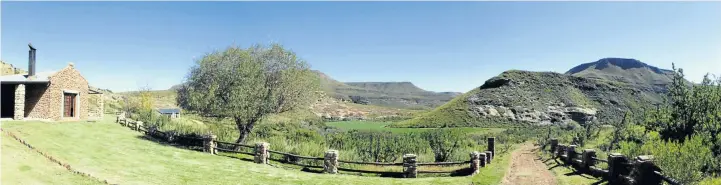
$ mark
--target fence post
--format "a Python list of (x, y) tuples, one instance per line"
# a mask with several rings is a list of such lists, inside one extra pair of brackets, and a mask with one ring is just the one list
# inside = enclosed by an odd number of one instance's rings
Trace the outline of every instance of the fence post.
[(324, 170), (326, 173), (335, 174), (338, 172), (338, 155), (339, 155), (337, 150), (327, 150), (324, 157)]
[(661, 171), (661, 169), (653, 163), (653, 156), (649, 155), (643, 155), (639, 156), (635, 159), (634, 168), (631, 175), (632, 178), (635, 182), (635, 184), (640, 184), (647, 185), (645, 184), (654, 185), (658, 185), (662, 184), (662, 178), (658, 175), (653, 172), (656, 171)]
[(403, 157), (403, 168), (404, 176), (407, 178), (416, 178), (417, 176), (417, 168), (416, 157), (418, 157), (414, 154), (404, 154)]
[(562, 144), (559, 144), (557, 147), (557, 149), (556, 153), (557, 157), (561, 158), (562, 161), (565, 161), (566, 153), (566, 146)]
[(620, 184), (620, 175), (628, 173), (628, 169), (623, 164), (628, 162), (628, 159), (623, 154), (617, 153), (612, 153), (608, 156), (609, 180), (609, 184)]
[(569, 145), (566, 149), (567, 156), (566, 160), (566, 164), (568, 165), (572, 165), (573, 164), (573, 160), (576, 156), (576, 152), (575, 151), (576, 145)]
[(135, 124), (135, 129), (136, 131), (140, 131), (140, 127), (142, 127), (143, 123), (142, 121), (136, 121)]
[(176, 138), (175, 137), (177, 133), (178, 132), (173, 131), (169, 131), (165, 133), (167, 134), (166, 138), (167, 136), (167, 141), (170, 143), (174, 142)]
[(491, 159), (492, 158), (494, 154), (495, 156), (495, 137), (488, 137), (487, 139), (488, 145), (487, 145), (488, 147), (487, 151), (491, 151), (492, 153)]
[(491, 151), (486, 151), (484, 152), (486, 155), (486, 162), (487, 164), (491, 164), (491, 163), (493, 156), (493, 152)]
[(582, 154), (583, 168), (585, 170), (588, 172), (590, 172), (590, 168), (593, 166), (595, 166), (596, 162), (593, 158), (597, 157), (596, 156), (596, 153), (594, 149), (584, 149)]
[(477, 174), (479, 170), (480, 166), (480, 152), (476, 151), (470, 153), (470, 167), (472, 170), (472, 174)]
[(153, 136), (155, 136), (156, 130), (157, 132), (157, 127), (152, 125), (148, 128), (148, 135)]
[(479, 157), (480, 167), (485, 167), (486, 165), (486, 154), (484, 153), (479, 153)]
[(216, 145), (215, 141), (217, 137), (217, 136), (212, 134), (207, 136), (204, 139), (204, 148), (205, 152), (207, 152), (214, 155), (217, 154), (216, 149), (215, 151)]
[(552, 157), (557, 157), (554, 154), (556, 153), (556, 149), (558, 145), (558, 139), (554, 138), (552, 139), (550, 139), (550, 150)]
[(263, 142), (259, 142), (255, 144), (254, 153), (254, 162), (256, 163), (263, 164), (267, 164), (268, 162), (268, 160), (269, 154), (267, 150), (269, 149), (269, 143)]

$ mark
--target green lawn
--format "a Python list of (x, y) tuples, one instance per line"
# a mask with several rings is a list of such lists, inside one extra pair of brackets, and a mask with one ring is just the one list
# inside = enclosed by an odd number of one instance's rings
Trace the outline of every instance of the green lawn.
[[(383, 122), (361, 121), (339, 121), (337, 122), (327, 122), (326, 125), (346, 130), (367, 130), (386, 131), (390, 131), (394, 133), (422, 132), (432, 129), (438, 129), (436, 128), (396, 128), (386, 127), (394, 122)], [(506, 129), (500, 128), (489, 128), (467, 127), (459, 127), (457, 128), (449, 128), (452, 129), (459, 129), (471, 133), (494, 133), (501, 132)]]
[(2, 155), (0, 184), (102, 184), (93, 179), (69, 172), (64, 168), (55, 163), (51, 162), (40, 154), (30, 149), (16, 140), (4, 134), (0, 137), (2, 141)]
[[(129, 184), (341, 184), (498, 184), (508, 166), (508, 155), (499, 157), (497, 163), (481, 170), (481, 173), (472, 177), (448, 177), (408, 179), (365, 177), (345, 175), (316, 174), (280, 168), (219, 156), (163, 145), (143, 139), (143, 135), (111, 122), (114, 117), (108, 116), (105, 120), (97, 123), (77, 122), (48, 123), (33, 121), (7, 121), (2, 123), (2, 128), (14, 133), (39, 149), (45, 151), (56, 158), (67, 163), (77, 170), (97, 177), (110, 183)], [(2, 151), (3, 157), (2, 184), (24, 184), (26, 179), (31, 184), (85, 184), (93, 182), (79, 176), (74, 176), (57, 165), (44, 160), (36, 153), (30, 153), (28, 149), (12, 143), (18, 141), (3, 139)], [(14, 160), (13, 156), (28, 156), (36, 159), (30, 160)]]

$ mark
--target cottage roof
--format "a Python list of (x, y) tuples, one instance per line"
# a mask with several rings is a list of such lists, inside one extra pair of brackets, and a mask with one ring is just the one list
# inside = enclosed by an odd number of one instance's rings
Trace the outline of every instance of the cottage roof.
[(0, 76), (0, 82), (4, 84), (16, 84), (37, 83), (48, 83), (49, 81), (49, 77), (56, 73), (58, 71), (48, 71), (44, 72), (36, 73), (35, 78), (31, 78), (31, 79), (27, 78), (27, 74), (16, 74), (12, 75)]
[(180, 109), (174, 108), (169, 108), (165, 109), (158, 109), (158, 112), (162, 114), (178, 114), (180, 113)]

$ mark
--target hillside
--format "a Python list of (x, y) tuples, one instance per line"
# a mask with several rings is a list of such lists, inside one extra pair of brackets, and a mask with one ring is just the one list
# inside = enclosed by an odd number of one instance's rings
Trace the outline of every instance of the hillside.
[(626, 110), (637, 110), (642, 105), (650, 105), (661, 101), (664, 87), (668, 82), (664, 80), (668, 72), (639, 62), (635, 60), (622, 60), (618, 62), (606, 59), (602, 59), (595, 63), (583, 64), (570, 70), (567, 75), (553, 72), (537, 72), (514, 70), (507, 71), (486, 81), (483, 85), (471, 91), (457, 97), (448, 103), (429, 112), (412, 119), (393, 125), (397, 127), (432, 127), (455, 126), (480, 126), (492, 124), (510, 123), (554, 124), (584, 123), (590, 121), (612, 122), (619, 121)]
[(322, 88), (329, 96), (340, 100), (354, 102), (352, 103), (374, 105), (388, 107), (410, 109), (430, 109), (441, 105), (450, 100), (461, 93), (453, 92), (435, 92), (423, 90), (410, 82), (348, 82), (344, 83), (333, 79), (327, 75), (319, 71), (314, 71), (320, 76)]
[(4, 75), (23, 74), (28, 72), (16, 67), (9, 63), (3, 62), (5, 61), (0, 61), (1, 68), (0, 75)]

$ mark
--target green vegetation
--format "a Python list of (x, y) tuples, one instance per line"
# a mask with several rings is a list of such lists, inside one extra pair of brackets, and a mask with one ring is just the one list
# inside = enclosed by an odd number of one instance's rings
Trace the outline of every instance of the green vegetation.
[[(340, 121), (338, 122), (326, 122), (325, 125), (338, 128), (345, 130), (350, 130), (373, 131), (389, 131), (395, 133), (423, 132), (430, 130), (434, 130), (436, 128), (400, 128), (386, 127), (394, 122), (384, 122), (362, 121)], [(458, 127), (456, 128), (448, 128), (453, 129), (461, 130), (465, 132), (484, 133), (497, 133), (506, 130), (502, 128), (491, 128), (469, 127)]]
[(487, 120), (475, 118), (469, 115), (467, 111), (470, 108), (466, 98), (480, 91), (477, 89), (474, 90), (456, 97), (447, 103), (429, 112), (424, 113), (417, 116), (412, 119), (388, 125), (391, 127), (404, 128), (435, 128), (442, 127), (440, 128), (451, 127), (489, 127), (502, 125), (500, 124), (505, 122), (501, 120)]
[[(498, 184), (507, 169), (509, 155), (501, 155), (487, 168), (482, 168), (479, 174), (472, 177), (448, 177), (405, 179), (360, 177), (352, 175), (331, 175), (302, 172), (293, 169), (279, 168), (226, 157), (209, 155), (205, 153), (164, 145), (144, 139), (142, 134), (130, 130), (112, 122), (113, 117), (109, 114), (104, 121), (92, 123), (86, 122), (65, 122), (61, 124), (51, 124), (35, 121), (25, 121), (21, 122), (11, 121), (3, 122), (3, 128), (16, 134), (38, 148), (82, 171), (112, 183), (131, 184), (237, 184), (241, 182), (245, 184), (305, 184), (432, 184)], [(5, 160), (8, 153), (20, 151), (5, 146), (11, 141), (3, 140), (3, 177), (15, 177), (12, 170), (6, 170), (7, 167), (17, 166), (26, 161), (12, 160)], [(3, 183), (15, 184), (13, 180), (41, 179), (49, 179), (55, 176), (50, 173), (28, 174), (28, 178), (14, 179), (3, 178)], [(52, 178), (52, 183), (85, 184), (86, 180), (70, 178), (65, 180)], [(48, 168), (44, 163), (28, 165), (35, 169)], [(54, 168), (57, 164), (48, 164)]]
[(178, 91), (177, 101), (180, 106), (191, 111), (196, 111), (204, 116), (211, 117), (232, 118), (240, 134), (235, 143), (244, 143), (257, 123), (270, 114), (285, 112), (310, 105), (315, 100), (314, 96), (318, 86), (318, 79), (310, 70), (306, 62), (296, 57), (295, 53), (276, 44), (267, 48), (259, 45), (244, 49), (232, 47), (222, 52), (217, 52), (209, 54), (200, 59), (195, 66), (191, 68), (187, 81)]
[[(586, 130), (579, 128), (563, 128), (557, 127), (549, 132), (546, 138), (557, 137), (564, 143), (575, 143), (584, 148), (597, 148), (601, 151), (598, 155), (604, 158), (608, 152), (617, 152), (632, 157), (643, 155), (654, 155), (654, 162), (663, 170), (665, 174), (678, 180), (685, 184), (693, 184), (717, 182), (721, 171), (721, 144), (718, 137), (721, 131), (721, 79), (713, 80), (707, 77), (699, 84), (689, 85), (683, 77), (683, 72), (680, 68), (674, 75), (672, 84), (670, 85), (667, 101), (660, 105), (655, 109), (647, 109), (643, 112), (627, 112), (621, 121), (612, 123), (612, 128), (601, 127), (592, 134), (585, 134)], [(548, 142), (542, 138), (540, 142), (544, 143)]]

